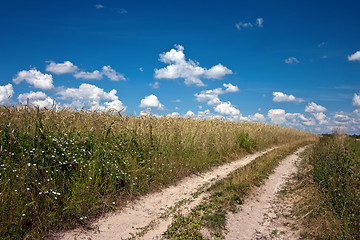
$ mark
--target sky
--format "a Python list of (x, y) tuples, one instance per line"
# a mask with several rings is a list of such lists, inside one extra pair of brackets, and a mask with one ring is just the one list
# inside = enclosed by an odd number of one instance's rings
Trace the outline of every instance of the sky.
[(29, 103), (42, 107), (62, 106), (77, 109), (85, 108), (93, 110), (117, 110), (129, 115), (145, 115), (218, 119), (234, 121), (260, 122), (290, 127), (317, 133), (330, 133), (336, 129), (352, 134), (360, 134), (360, 28), (360, 1), (309, 0), (257, 1), (167, 0), (161, 1), (129, 0), (125, 1), (95, 0), (34, 1), (14, 0), (0, 2), (0, 104), (15, 105)]

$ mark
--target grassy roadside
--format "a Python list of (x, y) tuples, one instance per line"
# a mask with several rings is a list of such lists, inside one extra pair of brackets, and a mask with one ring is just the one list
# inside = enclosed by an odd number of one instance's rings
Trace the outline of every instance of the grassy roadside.
[(207, 190), (210, 192), (210, 197), (197, 206), (188, 216), (178, 215), (174, 220), (172, 224), (163, 235), (164, 239), (206, 239), (203, 235), (204, 229), (215, 239), (224, 239), (225, 217), (227, 211), (235, 211), (238, 204), (242, 204), (244, 198), (254, 186), (259, 186), (269, 175), (276, 167), (281, 160), (292, 153), (298, 148), (313, 142), (315, 139), (305, 139), (289, 144), (288, 144), (259, 157), (249, 164), (237, 170), (230, 176), (217, 182)]
[(350, 138), (345, 135), (335, 134), (322, 137), (318, 143), (312, 148), (302, 160), (299, 174), (297, 178), (297, 182), (290, 194), (295, 196), (300, 200), (295, 204), (294, 212), (297, 222), (303, 226), (302, 238), (307, 239), (360, 239), (360, 162), (360, 142)]
[(132, 198), (159, 189), (193, 173), (204, 171), (212, 167), (225, 163), (254, 151), (315, 136), (307, 132), (263, 124), (181, 118), (127, 116), (117, 112), (73, 111), (67, 108), (47, 109), (40, 109), (29, 106), (6, 107), (0, 105), (0, 239), (41, 239), (57, 231), (82, 226), (87, 227), (90, 221), (105, 212), (116, 209)]

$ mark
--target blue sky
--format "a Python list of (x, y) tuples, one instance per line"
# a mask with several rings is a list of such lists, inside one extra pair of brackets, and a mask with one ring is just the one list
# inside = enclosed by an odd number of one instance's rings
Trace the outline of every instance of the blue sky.
[(190, 116), (196, 118), (218, 118), (236, 121), (251, 121), (282, 125), (319, 133), (330, 132), (335, 128), (345, 129), (349, 133), (360, 133), (360, 60), (359, 1), (312, 1), (308, 0), (290, 1), (203, 1), (199, 0), (187, 1), (113, 1), (105, 0), (91, 1), (24, 1), (2, 1), (0, 11), (0, 104), (23, 104), (29, 98), (32, 103), (44, 107), (50, 107), (55, 102), (64, 106), (85, 107), (101, 110), (113, 109), (122, 110), (129, 115), (150, 113), (155, 115)]

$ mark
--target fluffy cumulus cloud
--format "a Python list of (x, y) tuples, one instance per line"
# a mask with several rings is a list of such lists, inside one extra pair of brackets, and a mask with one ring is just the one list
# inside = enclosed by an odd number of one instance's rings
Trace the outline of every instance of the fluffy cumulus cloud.
[(290, 57), (286, 59), (283, 61), (287, 64), (294, 64), (299, 63), (299, 60), (296, 58), (294, 57)]
[(88, 80), (93, 79), (99, 80), (102, 79), (103, 75), (100, 71), (96, 70), (92, 72), (83, 72), (85, 71), (76, 72), (74, 75), (75, 78), (80, 79), (84, 79)]
[(37, 88), (44, 90), (49, 90), (53, 88), (54, 87), (53, 82), (53, 78), (51, 74), (44, 74), (34, 68), (27, 71), (25, 70), (18, 72), (17, 76), (13, 78), (13, 83), (18, 84), (22, 82), (22, 81), (26, 81), (27, 83), (32, 85)]
[(151, 94), (152, 95), (147, 96), (143, 99), (142, 99), (140, 104), (139, 107), (148, 109), (152, 109), (163, 110), (164, 108), (164, 104), (163, 106), (155, 95)]
[(171, 113), (166, 115), (166, 116), (171, 118), (175, 118), (180, 117), (180, 114), (178, 112), (175, 112)]
[(305, 112), (313, 113), (320, 112), (324, 112), (328, 110), (324, 107), (313, 102), (311, 102), (308, 104), (309, 105), (305, 107)]
[(266, 121), (266, 117), (262, 114), (260, 113), (256, 113), (253, 115), (249, 115), (246, 120), (245, 118), (244, 120), (254, 122), (264, 122)]
[(238, 92), (239, 90), (239, 88), (238, 87), (233, 85), (230, 83), (226, 84), (222, 84), (225, 88), (226, 89), (218, 88), (211, 90), (205, 90), (200, 92), (202, 93), (198, 94), (195, 94), (196, 100), (200, 102), (207, 102), (207, 104), (211, 106), (215, 106), (222, 103), (219, 98), (219, 95), (222, 95), (228, 93)]
[(358, 51), (353, 54), (348, 56), (348, 60), (351, 61), (360, 61), (360, 51)]
[(47, 107), (48, 108), (52, 107), (55, 103), (53, 99), (49, 97), (43, 92), (40, 91), (36, 92), (31, 91), (30, 93), (19, 94), (18, 99), (19, 102), (23, 104), (27, 104), (29, 100), (29, 104), (31, 104), (37, 106), (41, 108)]
[(273, 92), (273, 97), (274, 95), (273, 100), (275, 102), (303, 102), (304, 100), (300, 98), (297, 98), (293, 95), (288, 95), (281, 92)]
[(185, 115), (185, 117), (193, 117), (195, 115), (194, 112), (193, 112), (191, 110), (187, 111), (187, 113)]
[(326, 124), (328, 123), (327, 116), (322, 112), (317, 112), (313, 113), (313, 115), (320, 125)]
[(67, 88), (59, 91), (58, 94), (62, 97), (59, 97), (63, 100), (69, 100), (72, 107), (79, 108), (86, 106), (90, 107), (92, 111), (93, 110), (110, 110), (125, 111), (126, 108), (116, 95), (117, 91), (114, 89), (109, 92), (106, 92), (102, 89), (94, 85), (84, 83), (79, 86), (79, 88)]
[(272, 123), (277, 124), (282, 124), (286, 121), (285, 116), (285, 110), (281, 109), (270, 109), (268, 112), (268, 116), (270, 119)]
[(201, 78), (215, 79), (219, 79), (223, 78), (226, 74), (232, 74), (231, 70), (221, 64), (216, 65), (208, 69), (198, 66), (200, 64), (190, 59), (187, 60), (184, 53), (184, 47), (180, 45), (175, 45), (176, 49), (172, 49), (165, 53), (160, 54), (160, 61), (168, 65), (164, 68), (159, 69), (155, 69), (154, 77), (157, 79), (172, 79), (183, 78), (186, 85), (190, 85), (205, 86)]
[(102, 71), (102, 73), (106, 76), (111, 80), (113, 81), (126, 80), (126, 78), (121, 74), (117, 72), (109, 66), (103, 66)]
[(8, 85), (0, 86), (0, 104), (4, 104), (8, 103), (10, 98), (13, 96), (14, 92), (12, 84), (6, 84)]
[(79, 71), (78, 67), (69, 61), (65, 61), (64, 63), (56, 63), (52, 61), (50, 61), (50, 62), (46, 67), (46, 71), (56, 74), (60, 74), (73, 73), (74, 77), (78, 79), (84, 79), (88, 80), (93, 79), (99, 80), (103, 78), (104, 75), (108, 78), (113, 81), (126, 80), (126, 78), (121, 74), (117, 72), (108, 65), (102, 67), (102, 71), (96, 70), (92, 72), (80, 71)]
[(239, 115), (240, 115), (240, 111), (237, 109), (228, 101), (229, 102), (225, 102), (218, 104), (215, 108), (214, 106), (214, 111), (221, 114), (226, 115), (234, 116)]
[(52, 61), (50, 61), (50, 62), (46, 67), (46, 71), (56, 74), (60, 74), (73, 73), (78, 71), (78, 67), (74, 65), (74, 64), (69, 61), (65, 61), (64, 63), (56, 63)]
[(315, 125), (316, 123), (315, 119), (312, 117), (307, 117), (300, 113), (288, 113), (283, 109), (270, 109), (268, 112), (268, 117), (271, 123), (288, 127), (298, 128), (299, 129), (306, 130), (307, 127), (311, 127)]
[(360, 93), (359, 91), (359, 95), (355, 93), (353, 99), (352, 103), (354, 104), (352, 105), (358, 108), (360, 107)]

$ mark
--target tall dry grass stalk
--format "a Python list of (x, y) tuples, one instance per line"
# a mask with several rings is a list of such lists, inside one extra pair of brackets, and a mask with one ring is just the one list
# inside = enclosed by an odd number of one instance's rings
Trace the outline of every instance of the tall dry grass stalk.
[(41, 238), (60, 228), (69, 228), (80, 225), (87, 225), (89, 220), (124, 203), (126, 199), (158, 189), (165, 185), (171, 184), (192, 173), (203, 171), (254, 151), (277, 145), (315, 136), (309, 133), (293, 129), (257, 123), (247, 123), (200, 119), (134, 116), (127, 116), (117, 112), (74, 111), (68, 108), (41, 109), (25, 105), (13, 107), (0, 106), (0, 214), (0, 236), (5, 239), (24, 238)]

